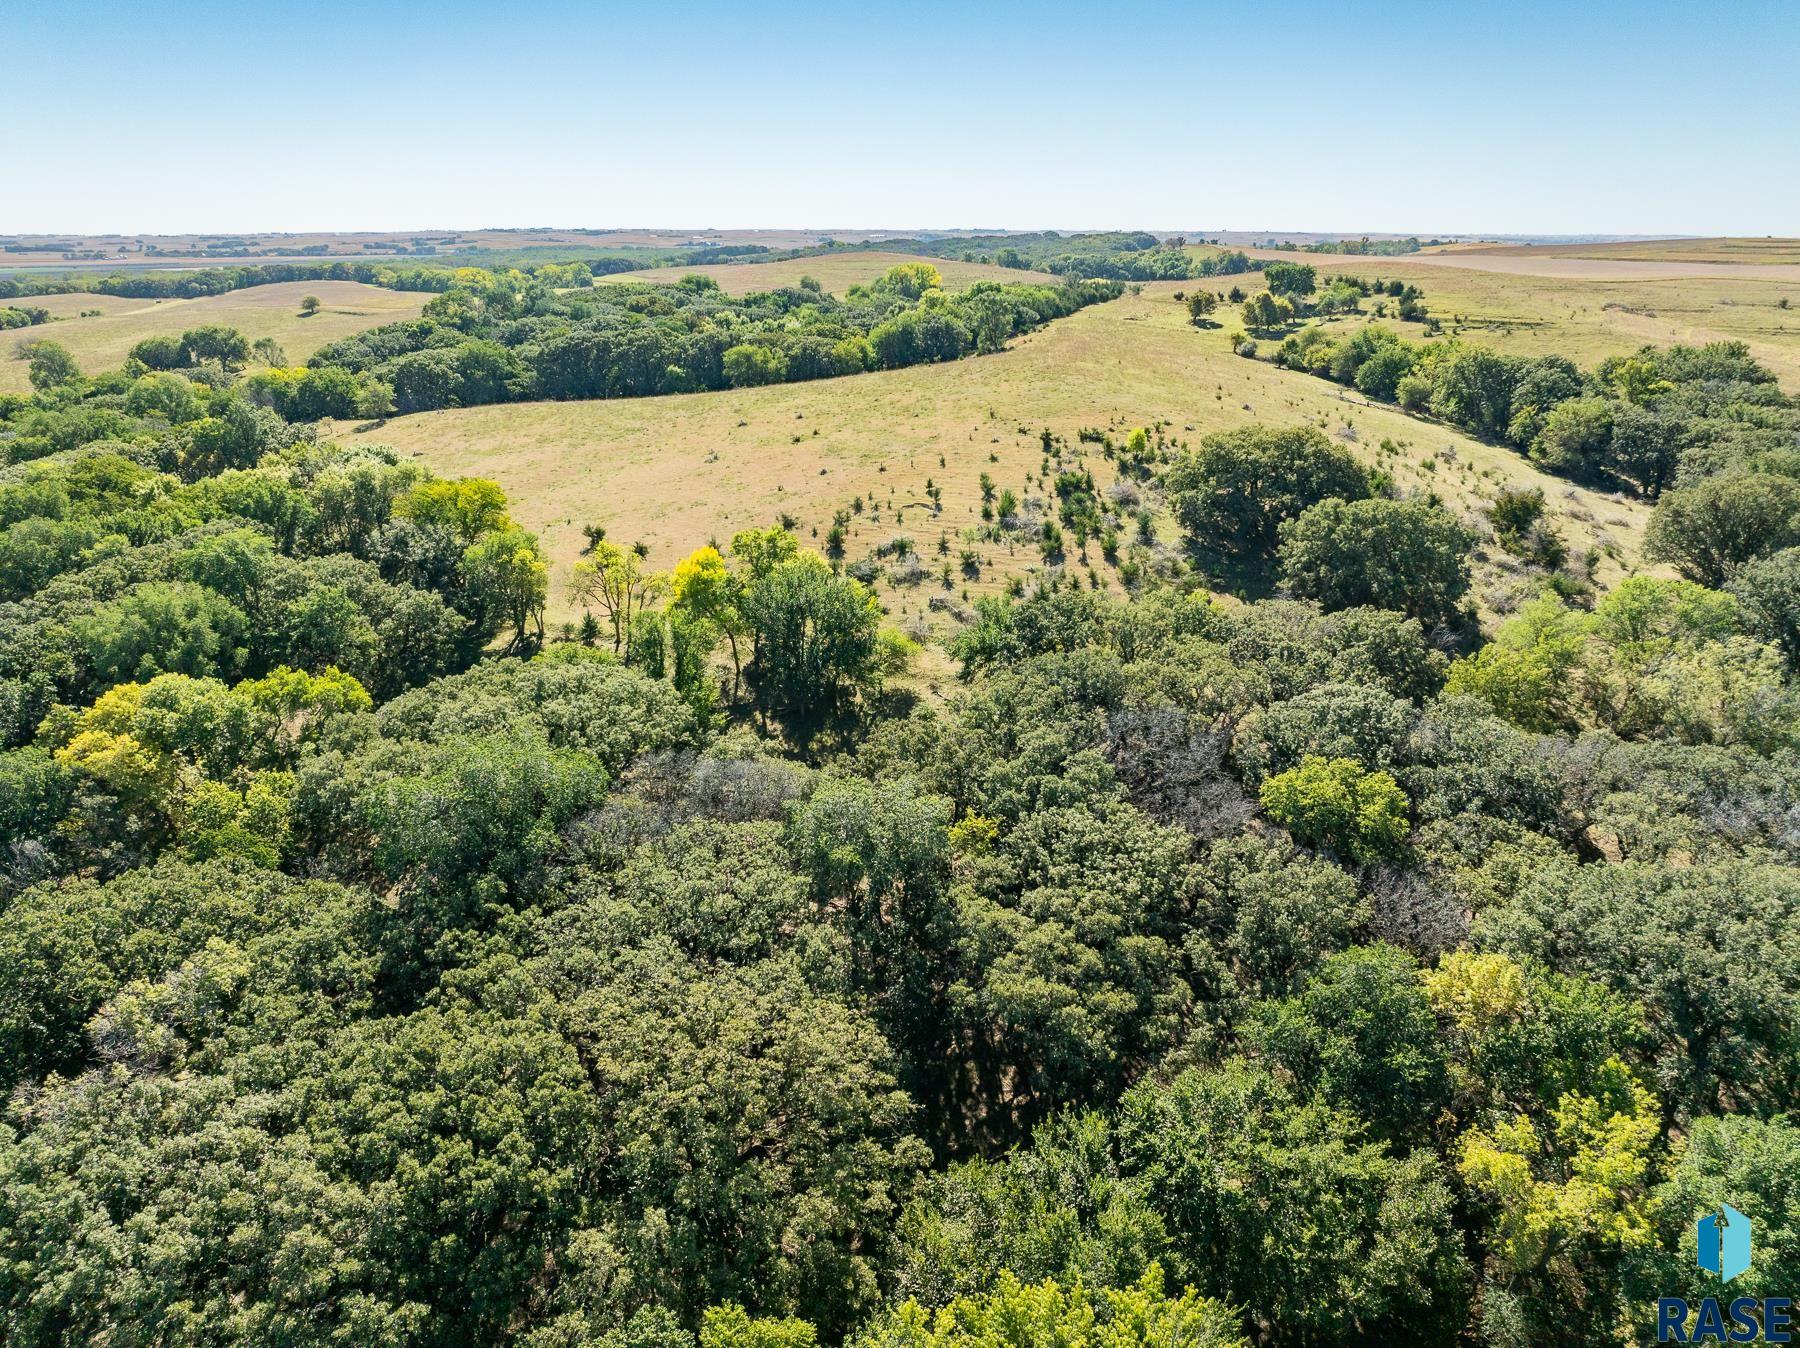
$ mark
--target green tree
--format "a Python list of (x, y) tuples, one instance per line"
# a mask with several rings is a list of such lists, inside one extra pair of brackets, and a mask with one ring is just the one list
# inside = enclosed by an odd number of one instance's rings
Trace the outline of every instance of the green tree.
[(208, 360), (217, 361), (225, 372), (234, 373), (248, 363), (250, 356), (249, 340), (238, 330), (220, 325), (206, 325), (184, 331), (181, 338), (184, 364), (193, 365)]
[(722, 354), (723, 368), (727, 383), (733, 387), (746, 387), (783, 382), (787, 377), (787, 360), (777, 347), (759, 344), (740, 344), (729, 348)]
[(932, 1307), (992, 1290), (1007, 1273), (1031, 1281), (1053, 1278), (1090, 1287), (1129, 1286), (1159, 1260), (1168, 1265), (1173, 1257), (1163, 1219), (1149, 1204), (1142, 1185), (1122, 1173), (1107, 1118), (1097, 1113), (1061, 1115), (1035, 1130), (1030, 1146), (1015, 1149), (999, 1160), (972, 1158), (934, 1176), (901, 1217), (896, 1292)]
[(1776, 644), (1783, 653), (1790, 673), (1800, 673), (1800, 547), (1790, 547), (1745, 563), (1733, 576), (1729, 588), (1740, 604), (1745, 625), (1758, 639)]
[(1794, 1179), (1800, 1175), (1800, 1125), (1787, 1118), (1765, 1119), (1742, 1115), (1699, 1118), (1680, 1146), (1666, 1181), (1655, 1188), (1653, 1199), (1660, 1241), (1643, 1251), (1634, 1281), (1648, 1301), (1652, 1296), (1683, 1295), (1694, 1305), (1703, 1297), (1719, 1295), (1717, 1280), (1700, 1269), (1696, 1256), (1696, 1220), (1730, 1202), (1754, 1223), (1754, 1258), (1750, 1269), (1730, 1284), (1733, 1297), (1785, 1296), (1800, 1276), (1800, 1194)]
[(1237, 1314), (1229, 1307), (1188, 1289), (1178, 1299), (1166, 1296), (1161, 1268), (1152, 1266), (1135, 1285), (1123, 1290), (1091, 1289), (1079, 1282), (1067, 1287), (1049, 1279), (1036, 1286), (1022, 1286), (1013, 1274), (1003, 1274), (993, 1292), (958, 1298), (935, 1314), (912, 1299), (881, 1313), (852, 1340), (855, 1348), (1015, 1348), (1019, 1345), (1082, 1344), (1100, 1348), (1164, 1348), (1171, 1343), (1203, 1348), (1248, 1348), (1249, 1340), (1240, 1333)]
[(29, 351), (28, 378), (32, 388), (41, 392), (57, 388), (80, 378), (81, 372), (72, 355), (60, 344), (45, 338), (32, 342)]
[(1247, 1038), (1256, 1052), (1281, 1066), (1304, 1091), (1316, 1094), (1368, 1121), (1376, 1135), (1402, 1147), (1428, 1142), (1433, 1123), (1449, 1101), (1449, 1078), (1438, 1027), (1415, 959), (1390, 945), (1379, 944), (1345, 951), (1325, 959), (1296, 997), (1256, 1007)]
[(217, 593), (185, 582), (146, 582), (71, 624), (71, 633), (93, 684), (101, 688), (129, 680), (145, 681), (167, 671), (200, 677), (236, 675), (248, 657), (249, 620), (242, 610)]
[(1468, 556), (1474, 537), (1442, 507), (1424, 502), (1374, 498), (1355, 502), (1328, 498), (1281, 525), (1280, 565), (1283, 580), (1298, 595), (1316, 600), (1328, 610), (1367, 606), (1394, 608), (1431, 625), (1454, 623), (1460, 615), (1460, 603), (1469, 586)]
[(754, 660), (747, 674), (762, 704), (802, 747), (852, 708), (860, 692), (874, 688), (877, 677), (875, 657), (880, 616), (876, 597), (857, 581), (836, 576), (825, 561), (813, 554), (804, 554), (779, 563), (750, 583), (742, 603), (743, 616), (754, 638)]
[(1369, 1142), (1355, 1117), (1320, 1101), (1302, 1101), (1271, 1074), (1238, 1060), (1210, 1072), (1189, 1070), (1167, 1085), (1144, 1083), (1128, 1094), (1120, 1110), (1120, 1149), (1127, 1173), (1140, 1176), (1198, 1290), (1247, 1307), (1272, 1343), (1442, 1342), (1461, 1326), (1467, 1271), (1452, 1218), (1453, 1201), (1438, 1160), (1426, 1150), (1396, 1159), (1383, 1144)]
[(1607, 462), (1614, 429), (1613, 400), (1597, 397), (1577, 397), (1558, 403), (1544, 416), (1542, 428), (1530, 444), (1529, 453), (1532, 460), (1552, 472), (1567, 474), (1593, 473)]
[(509, 625), (512, 631), (512, 646), (516, 649), (542, 640), (544, 606), (547, 598), (548, 569), (534, 535), (516, 527), (488, 532), (463, 552), (460, 569), (468, 592), (471, 611), (479, 632), (490, 637)]
[(1716, 588), (1725, 585), (1742, 565), (1759, 558), (1800, 544), (1800, 480), (1766, 473), (1737, 472), (1717, 475), (1667, 493), (1658, 502), (1645, 535), (1645, 557), (1650, 560), (1671, 562), (1690, 580)]
[(1183, 528), (1198, 546), (1262, 557), (1275, 552), (1279, 524), (1329, 496), (1357, 500), (1368, 495), (1367, 475), (1351, 454), (1336, 447), (1313, 426), (1280, 430), (1257, 426), (1205, 436), (1196, 452), (1185, 454), (1164, 474), (1164, 483)]
[(1316, 287), (1316, 269), (1310, 265), (1294, 263), (1276, 262), (1265, 267), (1263, 274), (1271, 294), (1297, 298), (1312, 294)]
[(1437, 414), (1480, 435), (1498, 439), (1507, 434), (1512, 418), (1512, 400), (1519, 372), (1513, 361), (1482, 348), (1454, 345), (1436, 362), (1432, 378), (1431, 407)]
[(1644, 1007), (1655, 1086), (1673, 1116), (1764, 1106), (1790, 1098), (1800, 1066), (1791, 1044), (1791, 1027), (1800, 1016), (1800, 991), (1760, 952), (1781, 948), (1800, 928), (1800, 880), (1783, 867), (1736, 861), (1676, 868), (1630, 860), (1620, 864), (1589, 868), (1561, 862), (1535, 866), (1507, 879), (1494, 901), (1475, 917), (1476, 945), (1600, 982)]
[(1264, 810), (1299, 841), (1328, 848), (1356, 862), (1370, 862), (1400, 855), (1408, 832), (1407, 799), (1392, 776), (1384, 771), (1365, 772), (1353, 759), (1330, 759), (1308, 754), (1297, 767), (1263, 782), (1260, 794)]

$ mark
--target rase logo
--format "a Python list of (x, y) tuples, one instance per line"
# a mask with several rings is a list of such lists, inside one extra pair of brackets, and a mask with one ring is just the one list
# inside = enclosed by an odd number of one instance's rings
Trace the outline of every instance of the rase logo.
[[(1758, 1299), (1747, 1297), (1737, 1298), (1722, 1307), (1718, 1299), (1707, 1296), (1692, 1310), (1682, 1298), (1661, 1298), (1658, 1302), (1657, 1342), (1669, 1343), (1762, 1343), (1785, 1344), (1791, 1342), (1791, 1299), (1784, 1297)], [(1747, 1271), (1751, 1265), (1752, 1220), (1728, 1203), (1719, 1212), (1700, 1218), (1696, 1225), (1698, 1266), (1728, 1283)]]

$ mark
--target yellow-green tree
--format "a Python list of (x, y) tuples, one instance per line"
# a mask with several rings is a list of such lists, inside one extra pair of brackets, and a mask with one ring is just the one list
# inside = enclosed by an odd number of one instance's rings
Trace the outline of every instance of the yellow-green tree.
[(1577, 1322), (1599, 1329), (1617, 1317), (1612, 1272), (1623, 1256), (1647, 1248), (1654, 1240), (1651, 1154), (1661, 1135), (1658, 1101), (1616, 1057), (1600, 1069), (1593, 1093), (1565, 1092), (1544, 1122), (1524, 1115), (1464, 1134), (1459, 1147), (1458, 1170), (1467, 1186), (1491, 1207), (1494, 1226), (1489, 1247), (1499, 1284), (1565, 1325)]
[(596, 543), (588, 557), (574, 565), (568, 590), (571, 601), (585, 606), (597, 606), (606, 617), (612, 632), (614, 652), (623, 651), (634, 619), (649, 608), (668, 586), (666, 578), (647, 570), (637, 552), (602, 540)]

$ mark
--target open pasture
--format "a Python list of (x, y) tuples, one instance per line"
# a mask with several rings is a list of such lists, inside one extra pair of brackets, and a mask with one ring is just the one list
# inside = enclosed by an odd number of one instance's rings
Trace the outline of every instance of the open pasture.
[[(1511, 450), (1486, 444), (1306, 375), (1236, 357), (1219, 328), (1195, 329), (1174, 296), (1183, 284), (1161, 283), (1054, 323), (994, 356), (816, 382), (632, 400), (495, 405), (430, 413), (336, 432), (392, 446), (444, 474), (490, 477), (502, 483), (520, 521), (541, 533), (554, 565), (553, 617), (568, 617), (560, 587), (582, 546), (582, 525), (603, 522), (612, 538), (648, 543), (651, 566), (665, 570), (695, 547), (788, 514), (803, 537), (818, 547), (838, 510), (852, 510), (845, 556), (852, 562), (899, 534), (912, 539), (933, 574), (915, 588), (882, 587), (897, 620), (921, 612), (933, 596), (955, 601), (1035, 570), (1041, 562), (1029, 541), (973, 543), (962, 533), (980, 523), (980, 476), (1044, 504), (1042, 429), (1066, 439), (1065, 465), (1084, 458), (1103, 491), (1115, 477), (1097, 445), (1079, 442), (1081, 428), (1103, 429), (1121, 442), (1130, 428), (1164, 422), (1170, 438), (1191, 443), (1208, 432), (1260, 422), (1319, 424), (1407, 487), (1433, 490), (1471, 517), (1503, 484), (1541, 485), (1570, 544), (1602, 551), (1601, 573), (1614, 579), (1636, 565), (1646, 508), (1543, 475)], [(938, 578), (940, 534), (949, 540), (951, 561), (970, 546), (980, 557), (979, 580), (957, 575), (947, 590)], [(1496, 550), (1478, 568), (1477, 595), (1505, 564)], [(1112, 570), (1094, 546), (1087, 557), (1102, 585), (1114, 586)], [(1157, 536), (1171, 544), (1177, 533), (1165, 515)], [(927, 487), (941, 490), (941, 509), (933, 509)], [(1072, 546), (1066, 564), (1083, 568)]]
[[(14, 358), (20, 344), (48, 338), (65, 346), (87, 374), (118, 367), (139, 340), (212, 323), (237, 328), (252, 340), (273, 336), (292, 363), (299, 363), (320, 346), (372, 327), (417, 316), (431, 296), (421, 292), (401, 292), (347, 281), (305, 281), (247, 288), (222, 295), (193, 299), (146, 300), (86, 294), (37, 297), (15, 301), (51, 310), (52, 322), (0, 334), (0, 392), (28, 389), (26, 361)], [(321, 310), (310, 318), (299, 315), (301, 299), (309, 294), (321, 300)], [(101, 309), (98, 317), (78, 317), (81, 310)]]
[[(1800, 267), (1706, 264), (1702, 276), (1643, 276), (1634, 269), (1666, 264), (1567, 258), (1523, 259), (1534, 264), (1591, 269), (1585, 276), (1546, 275), (1498, 268), (1521, 253), (1422, 254), (1396, 259), (1250, 251), (1267, 260), (1302, 261), (1317, 268), (1322, 279), (1335, 275), (1402, 279), (1421, 289), (1430, 316), (1441, 323), (1445, 334), (1518, 355), (1564, 354), (1585, 367), (1648, 344), (1700, 344), (1721, 340), (1744, 341), (1757, 358), (1774, 370), (1789, 393), (1800, 391)], [(1250, 292), (1259, 286), (1254, 277), (1233, 277), (1198, 283), (1223, 292), (1233, 283)], [(1383, 320), (1410, 339), (1424, 338), (1424, 325)]]

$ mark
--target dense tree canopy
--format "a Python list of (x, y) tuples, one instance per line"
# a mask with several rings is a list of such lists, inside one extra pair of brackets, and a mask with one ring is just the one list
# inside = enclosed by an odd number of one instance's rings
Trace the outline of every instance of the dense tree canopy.
[[(916, 651), (867, 585), (784, 523), (697, 549), (667, 572), (593, 522), (564, 594), (586, 617), (550, 639), (551, 562), (492, 481), (438, 478), (386, 451), (338, 447), (284, 416), (283, 393), (228, 335), (200, 328), (105, 375), (68, 374), (0, 406), (0, 1336), (9, 1344), (766, 1348), (1071, 1345), (1626, 1344), (1645, 1339), (1657, 1295), (1713, 1291), (1693, 1266), (1694, 1219), (1728, 1200), (1758, 1223), (1751, 1294), (1781, 1294), (1796, 1267), (1800, 994), (1781, 955), (1800, 941), (1800, 725), (1784, 460), (1746, 427), (1696, 436), (1762, 387), (1769, 429), (1789, 411), (1733, 350), (1652, 353), (1583, 375), (1565, 361), (1437, 354), (1366, 341), (1372, 397), (1419, 379), (1461, 417), (1581, 455), (1646, 415), (1687, 427), (1653, 535), (1683, 570), (1582, 585), (1537, 563), (1544, 590), (1481, 630), (1463, 611), (1474, 522), (1392, 488), (1317, 429), (1250, 426), (1185, 445), (1095, 430), (1153, 534), (1162, 501), (1189, 537), (1117, 596), (1061, 567), (975, 605), (949, 649), (962, 677), (908, 677)], [(578, 336), (620, 390), (665, 386), (663, 336), (703, 337), (710, 370), (827, 372), (847, 352), (988, 350), (1009, 311), (997, 290), (947, 299), (924, 264), (834, 308), (815, 286), (746, 303), (748, 331), (704, 285), (619, 290), (584, 306), (490, 271), (445, 286), (431, 318), (346, 343), (296, 386), (410, 398), (445, 386), (513, 397), (546, 351)], [(1070, 529), (1115, 522), (1091, 467), (1043, 468), (1042, 490)], [(1486, 513), (1499, 548), (1542, 556), (1542, 494), (1513, 492)], [(1198, 579), (1214, 563), (1266, 581), (1274, 597), (1214, 597)], [(880, 317), (834, 336), (814, 325), (833, 314)]]

